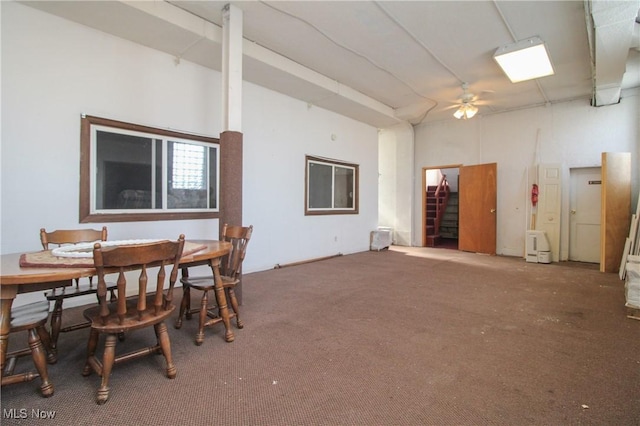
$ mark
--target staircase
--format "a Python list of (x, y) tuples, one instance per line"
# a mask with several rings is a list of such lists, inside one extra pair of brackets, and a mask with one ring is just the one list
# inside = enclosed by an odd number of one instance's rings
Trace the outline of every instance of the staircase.
[(445, 175), (443, 175), (438, 185), (428, 186), (426, 197), (426, 245), (429, 247), (436, 247), (442, 237), (440, 232), (442, 220), (446, 209), (449, 197), (449, 186)]
[(458, 239), (458, 192), (450, 192), (449, 194), (448, 201), (441, 220), (439, 233), (442, 238)]

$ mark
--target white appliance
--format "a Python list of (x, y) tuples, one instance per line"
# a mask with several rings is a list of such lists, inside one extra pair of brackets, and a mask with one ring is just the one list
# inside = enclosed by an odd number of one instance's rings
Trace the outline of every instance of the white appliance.
[(526, 231), (526, 261), (536, 263), (551, 263), (550, 248), (548, 240), (544, 231), (536, 230)]
[(370, 250), (374, 250), (379, 251), (387, 248), (392, 244), (392, 240), (393, 230), (390, 228), (380, 227), (376, 230), (371, 232), (370, 245)]

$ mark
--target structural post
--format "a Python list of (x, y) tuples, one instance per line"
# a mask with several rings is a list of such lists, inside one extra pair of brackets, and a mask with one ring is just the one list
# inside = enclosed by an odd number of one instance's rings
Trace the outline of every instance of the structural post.
[[(220, 136), (220, 182), (221, 186), (219, 230), (220, 234), (224, 224), (243, 225), (242, 218), (243, 145), (242, 122), (242, 67), (243, 19), (242, 10), (232, 4), (226, 4), (223, 9), (222, 78), (222, 132)], [(239, 303), (242, 303), (242, 279), (235, 290)]]
[(243, 19), (242, 10), (232, 4), (228, 4), (223, 7), (222, 52), (222, 128), (224, 132), (229, 130), (242, 132), (242, 89), (243, 77), (242, 73), (243, 53)]

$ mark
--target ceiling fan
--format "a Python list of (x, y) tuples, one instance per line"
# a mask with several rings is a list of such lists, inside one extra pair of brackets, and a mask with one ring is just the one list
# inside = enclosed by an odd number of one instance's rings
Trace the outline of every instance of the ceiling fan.
[(479, 101), (474, 94), (469, 92), (468, 87), (468, 83), (464, 82), (462, 84), (463, 93), (459, 101), (461, 102), (449, 108), (457, 108), (453, 115), (458, 119), (469, 119), (473, 117), (478, 111), (478, 107), (484, 103)]

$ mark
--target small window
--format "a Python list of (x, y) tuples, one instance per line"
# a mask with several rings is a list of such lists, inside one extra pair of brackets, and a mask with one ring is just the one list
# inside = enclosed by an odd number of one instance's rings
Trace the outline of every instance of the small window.
[(219, 195), (219, 141), (215, 139), (86, 116), (82, 118), (81, 157), (81, 222), (89, 222), (208, 218), (217, 216)]
[(306, 180), (305, 184), (306, 192), (305, 215), (338, 214), (358, 214), (358, 178), (359, 166), (339, 161), (310, 156), (306, 156)]

